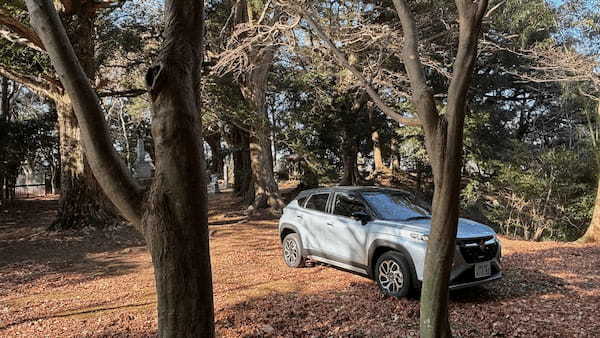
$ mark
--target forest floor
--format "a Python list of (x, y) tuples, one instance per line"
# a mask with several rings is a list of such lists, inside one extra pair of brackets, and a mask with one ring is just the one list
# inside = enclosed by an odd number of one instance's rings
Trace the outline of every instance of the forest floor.
[[(156, 331), (156, 304), (152, 265), (143, 240), (132, 228), (124, 226), (101, 231), (90, 229), (62, 232), (46, 232), (46, 228), (56, 214), (57, 201), (53, 199), (31, 199), (16, 202), (10, 210), (0, 210), (0, 336), (57, 337), (154, 336)], [(214, 281), (215, 317), (218, 335), (223, 337), (280, 336), (302, 336), (403, 337), (416, 335), (418, 331), (419, 300), (382, 298), (375, 283), (367, 279), (321, 265), (300, 269), (287, 268), (281, 258), (276, 220), (244, 221), (240, 207), (229, 192), (210, 196), (211, 250)], [(600, 337), (600, 246), (551, 242), (533, 243), (502, 238), (504, 259), (505, 278), (493, 284), (451, 293), (450, 316), (455, 336), (474, 337), (500, 336), (513, 337)]]

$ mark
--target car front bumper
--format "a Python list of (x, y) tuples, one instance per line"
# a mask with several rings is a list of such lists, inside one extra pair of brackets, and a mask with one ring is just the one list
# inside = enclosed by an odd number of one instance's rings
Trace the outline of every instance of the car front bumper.
[(477, 280), (469, 281), (455, 284), (451, 284), (449, 287), (450, 290), (456, 290), (475, 286), (487, 283), (498, 280), (503, 278), (503, 276), (502, 272), (501, 272), (496, 273), (496, 274), (486, 278)]

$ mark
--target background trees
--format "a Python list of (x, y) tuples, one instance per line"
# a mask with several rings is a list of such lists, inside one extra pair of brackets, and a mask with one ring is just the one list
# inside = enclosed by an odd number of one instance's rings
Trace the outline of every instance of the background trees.
[[(198, 151), (209, 148), (211, 174), (222, 175), (225, 163), (233, 163), (234, 189), (251, 211), (270, 207), (276, 214), (284, 204), (276, 179), (291, 176), (301, 189), (326, 184), (384, 184), (417, 190), (445, 210), (435, 215), (439, 238), (451, 238), (457, 212), (495, 226), (501, 233), (530, 240), (551, 239), (597, 241), (600, 218), (598, 198), (598, 59), (599, 13), (589, 1), (491, 1), (478, 30), (463, 9), (452, 1), (414, 1), (409, 10), (403, 0), (370, 2), (210, 1), (207, 6), (206, 47), (196, 58), (207, 60), (199, 66), (202, 112), (191, 124), (203, 130), (206, 146), (195, 140)], [(62, 214), (57, 224), (65, 227), (116, 222), (111, 204), (104, 199), (83, 152), (79, 122), (72, 109), (73, 101), (51, 66), (43, 40), (28, 24), (22, 1), (3, 1), (0, 10), (0, 104), (0, 171), (6, 199), (11, 183), (25, 162), (33, 162), (62, 172)], [(143, 141), (160, 172), (175, 173), (175, 168), (163, 165), (170, 145), (155, 137), (166, 130), (150, 131), (150, 126), (170, 122), (163, 114), (152, 115), (153, 97), (146, 95), (142, 76), (153, 60), (160, 56), (162, 2), (133, 0), (121, 3), (82, 1), (60, 3), (59, 14), (86, 76), (100, 98), (100, 113), (107, 121), (106, 131), (111, 137), (103, 151), (113, 148), (111, 160), (123, 159), (126, 173), (131, 172), (136, 142)], [(455, 56), (465, 52), (458, 42), (469, 45), (465, 64), (457, 67)], [(189, 177), (195, 181), (204, 170), (199, 162), (187, 163), (199, 172)], [(176, 184), (157, 176), (154, 182), (162, 188)], [(472, 36), (479, 34), (480, 42), (475, 61)], [(472, 32), (460, 31), (466, 22), (472, 23)], [(402, 56), (409, 47), (414, 58)], [(470, 102), (465, 108), (466, 84)], [(414, 19), (415, 30), (406, 32)], [(441, 320), (437, 330), (446, 331)], [(436, 284), (443, 286), (443, 273)], [(459, 189), (461, 208), (456, 204)], [(464, 148), (461, 141), (464, 121)], [(450, 254), (446, 245), (443, 256)]]

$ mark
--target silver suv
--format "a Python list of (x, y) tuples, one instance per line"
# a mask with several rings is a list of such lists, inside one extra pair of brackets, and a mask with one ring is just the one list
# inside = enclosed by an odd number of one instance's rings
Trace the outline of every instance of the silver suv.
[[(396, 297), (406, 296), (411, 290), (418, 290), (421, 284), (431, 219), (428, 207), (409, 192), (394, 189), (367, 187), (333, 187), (302, 191), (285, 209), (279, 223), (279, 230), (283, 248), (283, 258), (287, 265), (295, 268), (304, 266), (306, 259), (318, 261), (374, 279), (384, 293)], [(462, 218), (459, 221), (455, 254), (450, 280), (450, 289), (469, 287), (500, 279), (502, 275), (500, 263), (501, 247), (494, 231), (488, 226)]]

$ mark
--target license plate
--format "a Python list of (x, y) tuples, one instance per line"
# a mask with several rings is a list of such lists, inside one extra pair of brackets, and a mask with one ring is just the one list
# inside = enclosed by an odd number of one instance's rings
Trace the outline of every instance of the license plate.
[(490, 262), (486, 262), (484, 263), (479, 263), (475, 264), (475, 278), (480, 278), (487, 277), (491, 275), (491, 266)]

